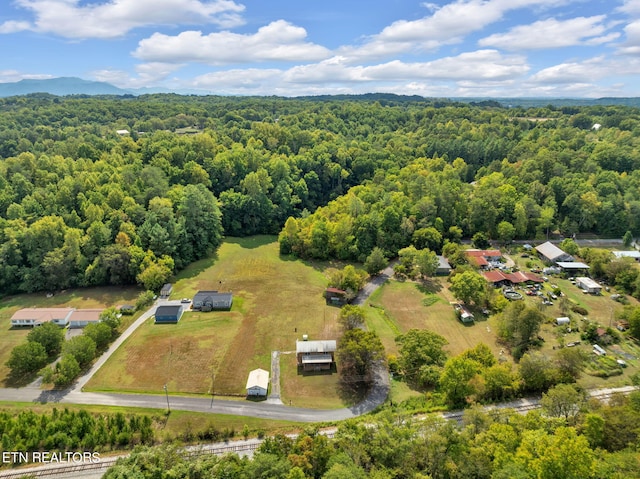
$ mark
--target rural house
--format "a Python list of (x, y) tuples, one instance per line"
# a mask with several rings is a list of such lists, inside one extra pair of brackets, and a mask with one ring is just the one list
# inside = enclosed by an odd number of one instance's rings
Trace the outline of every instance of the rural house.
[(334, 355), (337, 348), (336, 344), (336, 340), (328, 340), (302, 341), (296, 340), (296, 353), (298, 366), (301, 366), (304, 371), (309, 371), (330, 370), (335, 361)]
[(269, 377), (269, 372), (260, 368), (253, 370), (249, 373), (248, 379), (246, 384), (247, 396), (266, 396), (268, 391)]
[(83, 328), (89, 324), (101, 322), (100, 316), (103, 310), (101, 309), (82, 309), (80, 310), (74, 310), (71, 314), (69, 318), (69, 328)]
[(155, 312), (155, 324), (166, 324), (177, 323), (180, 319), (184, 311), (183, 306), (181, 305), (161, 305), (163, 306), (158, 306)]
[(481, 250), (472, 249), (464, 251), (469, 263), (481, 269), (489, 269), (496, 266), (499, 262), (502, 255), (499, 250)]
[(523, 283), (542, 283), (544, 282), (542, 278), (532, 273), (519, 271), (511, 273), (505, 273), (499, 270), (493, 270), (482, 273), (487, 281), (495, 286), (515, 285)]
[(193, 310), (207, 311), (218, 310), (230, 310), (232, 305), (233, 299), (232, 293), (221, 293), (217, 291), (200, 291), (194, 296), (192, 306)]
[(548, 241), (544, 243), (535, 247), (536, 250), (539, 256), (543, 261), (547, 263), (552, 264), (559, 262), (568, 262), (573, 261), (573, 257), (552, 243)]
[(32, 327), (39, 326), (48, 322), (52, 322), (57, 325), (63, 327), (67, 326), (69, 322), (69, 318), (74, 310), (73, 308), (25, 308), (15, 312), (11, 318), (11, 327), (21, 327), (28, 326)]

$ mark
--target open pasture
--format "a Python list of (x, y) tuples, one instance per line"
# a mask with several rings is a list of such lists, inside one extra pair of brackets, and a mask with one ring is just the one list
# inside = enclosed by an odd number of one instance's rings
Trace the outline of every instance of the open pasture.
[[(323, 296), (326, 280), (322, 265), (310, 265), (298, 260), (280, 257), (277, 243), (273, 237), (258, 237), (226, 240), (214, 257), (192, 264), (175, 278), (172, 298), (192, 297), (199, 290), (231, 291), (234, 297), (231, 311), (189, 312), (176, 325), (154, 325), (152, 319), (140, 328), (90, 381), (86, 388), (97, 390), (122, 390), (161, 393), (165, 382), (172, 393), (210, 394), (212, 386), (215, 395), (244, 396), (247, 376), (250, 370), (260, 367), (270, 371), (271, 351), (295, 351), (295, 342), (305, 334), (311, 339), (336, 339), (339, 332), (336, 322), (338, 309), (326, 305)], [(282, 379), (282, 396), (300, 395), (295, 383)], [(336, 400), (338, 392), (324, 382), (317, 387), (324, 390), (329, 402)], [(333, 375), (329, 382), (337, 384), (337, 375)]]

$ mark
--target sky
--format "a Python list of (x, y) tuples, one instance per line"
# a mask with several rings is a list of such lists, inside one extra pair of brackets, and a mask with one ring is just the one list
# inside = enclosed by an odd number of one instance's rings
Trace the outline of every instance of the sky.
[(381, 92), (432, 97), (515, 97), (584, 98), (640, 96), (640, 0), (459, 0), (455, 1), (375, 0), (3, 0), (0, 4), (0, 82), (68, 76), (107, 82), (122, 88), (165, 88), (184, 91), (194, 90), (223, 95), (269, 95), (290, 96)]

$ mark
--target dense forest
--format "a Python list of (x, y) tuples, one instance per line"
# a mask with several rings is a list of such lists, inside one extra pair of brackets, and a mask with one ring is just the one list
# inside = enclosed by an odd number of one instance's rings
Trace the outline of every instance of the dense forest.
[(226, 236), (281, 233), (281, 250), (308, 257), (364, 260), (376, 246), (390, 258), (411, 244), (437, 250), (446, 238), (454, 240), (481, 232), (493, 239), (535, 238), (557, 229), (566, 234), (585, 232), (620, 237), (627, 231), (640, 235), (640, 109), (619, 106), (504, 108), (495, 103), (469, 105), (450, 101), (388, 96), (356, 99), (186, 97), (174, 95), (153, 95), (138, 97), (61, 97), (39, 94), (0, 99), (0, 291), (14, 293), (103, 284), (141, 284), (153, 290), (184, 266), (211, 253)]

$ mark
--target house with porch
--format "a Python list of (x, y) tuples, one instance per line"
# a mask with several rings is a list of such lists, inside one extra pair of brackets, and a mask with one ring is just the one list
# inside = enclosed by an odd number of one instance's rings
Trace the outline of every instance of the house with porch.
[(298, 367), (300, 367), (305, 371), (313, 371), (330, 370), (335, 362), (335, 354), (337, 347), (336, 340), (316, 340), (312, 341), (304, 340), (300, 341), (296, 339), (296, 354)]
[(39, 326), (45, 323), (50, 322), (62, 327), (66, 327), (69, 323), (69, 319), (75, 308), (24, 308), (15, 312), (11, 318), (11, 327), (34, 327)]

